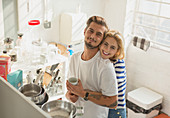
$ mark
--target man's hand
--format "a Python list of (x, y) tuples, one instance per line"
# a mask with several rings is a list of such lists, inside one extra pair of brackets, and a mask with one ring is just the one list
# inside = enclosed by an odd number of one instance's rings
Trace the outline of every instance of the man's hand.
[(72, 84), (68, 82), (68, 79), (66, 83), (66, 84), (68, 91), (69, 91), (74, 94), (81, 97), (84, 97), (85, 91), (84, 90), (80, 79), (78, 79), (78, 84), (76, 85), (72, 85)]
[(69, 91), (67, 91), (66, 96), (67, 99), (74, 103), (78, 100), (78, 96), (74, 94)]
[[(75, 102), (76, 102), (78, 98), (78, 96), (84, 98), (86, 92), (88, 91), (89, 93), (88, 100), (90, 100), (90, 101), (102, 106), (114, 109), (115, 108), (117, 107), (117, 95), (113, 96), (106, 96), (101, 93), (102, 92), (97, 92), (89, 90), (84, 90), (81, 82), (79, 78), (78, 83), (77, 85), (72, 85), (72, 84), (68, 82), (68, 81), (67, 79), (66, 85), (69, 92), (69, 93), (65, 94), (67, 95), (67, 94), (70, 96), (68, 97), (66, 96), (70, 101)], [(77, 97), (76, 97), (72, 95), (76, 95)]]

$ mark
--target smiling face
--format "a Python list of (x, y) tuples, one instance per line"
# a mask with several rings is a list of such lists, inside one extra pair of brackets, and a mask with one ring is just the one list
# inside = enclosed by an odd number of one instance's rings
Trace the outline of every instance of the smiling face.
[(91, 49), (98, 48), (98, 47), (102, 40), (104, 35), (104, 33), (106, 30), (107, 29), (103, 26), (94, 22), (92, 22), (87, 29), (86, 28), (84, 33), (85, 37), (85, 43), (87, 48)]
[(118, 45), (116, 39), (112, 37), (106, 37), (106, 38), (103, 42), (100, 47), (100, 52), (103, 59), (107, 59), (111, 58), (117, 53), (118, 49)]

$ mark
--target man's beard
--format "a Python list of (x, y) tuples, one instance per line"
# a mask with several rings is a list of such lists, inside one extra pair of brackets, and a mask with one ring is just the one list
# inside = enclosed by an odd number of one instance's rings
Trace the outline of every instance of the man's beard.
[(99, 47), (99, 45), (95, 46), (93, 46), (89, 43), (86, 41), (85, 40), (85, 44), (88, 49), (94, 49)]

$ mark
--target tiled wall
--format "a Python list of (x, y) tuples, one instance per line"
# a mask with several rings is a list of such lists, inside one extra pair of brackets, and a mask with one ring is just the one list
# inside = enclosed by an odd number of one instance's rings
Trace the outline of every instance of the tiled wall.
[(131, 44), (130, 44), (127, 50), (126, 60), (127, 78), (127, 92), (128, 92), (142, 86), (146, 87), (162, 95), (163, 95), (163, 107), (162, 111), (169, 115), (170, 115), (170, 52), (166, 52), (161, 50), (150, 47), (147, 52), (144, 51), (136, 47), (135, 47)]

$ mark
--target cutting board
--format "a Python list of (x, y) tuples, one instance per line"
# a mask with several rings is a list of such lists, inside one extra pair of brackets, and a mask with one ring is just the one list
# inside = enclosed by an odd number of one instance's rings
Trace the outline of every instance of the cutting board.
[(44, 74), (43, 81), (43, 87), (44, 85), (47, 86), (49, 84), (52, 78), (52, 77), (49, 73), (45, 72)]

